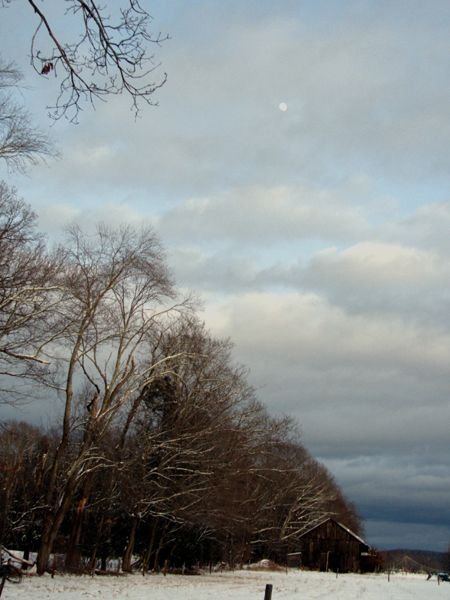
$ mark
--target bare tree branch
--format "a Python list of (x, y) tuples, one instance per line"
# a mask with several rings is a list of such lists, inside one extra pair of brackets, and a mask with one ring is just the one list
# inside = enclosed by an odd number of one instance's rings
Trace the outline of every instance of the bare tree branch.
[[(47, 253), (44, 239), (35, 229), (36, 216), (26, 203), (18, 198), (15, 190), (0, 181), (0, 368), (2, 375), (2, 386), (6, 387), (7, 378), (39, 381), (48, 371), (49, 360), (45, 353), (45, 347), (53, 340), (55, 333), (54, 325), (57, 319), (57, 306), (60, 298), (59, 289), (55, 284), (55, 278), (58, 270), (57, 261)], [(10, 381), (10, 394), (0, 396), (0, 401), (12, 401), (21, 395), (19, 385)]]
[(95, 0), (66, 0), (65, 20), (75, 23), (78, 33), (76, 41), (68, 41), (58, 28), (58, 21), (54, 14), (35, 0), (27, 0), (38, 20), (31, 42), (31, 63), (35, 71), (42, 76), (61, 76), (59, 94), (54, 105), (50, 107), (52, 117), (57, 120), (63, 116), (76, 122), (85, 102), (94, 105), (96, 100), (102, 100), (111, 95), (127, 94), (130, 98), (135, 116), (139, 113), (141, 102), (154, 106), (153, 96), (155, 91), (164, 85), (168, 76), (164, 73), (155, 80), (155, 72), (160, 67), (151, 51), (152, 47), (161, 45), (169, 37), (160, 33), (153, 35), (150, 31), (151, 17), (138, 0), (128, 0), (123, 7), (100, 5)]
[(24, 172), (28, 164), (35, 164), (46, 157), (55, 156), (56, 153), (47, 135), (38, 128), (31, 125), (30, 116), (26, 110), (15, 102), (8, 91), (17, 86), (21, 79), (21, 74), (12, 63), (7, 64), (0, 61), (0, 159), (4, 160), (9, 169)]

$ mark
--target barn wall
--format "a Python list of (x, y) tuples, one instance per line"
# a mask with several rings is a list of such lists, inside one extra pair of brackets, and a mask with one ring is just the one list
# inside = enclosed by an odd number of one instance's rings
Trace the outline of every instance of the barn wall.
[(353, 535), (341, 527), (334, 520), (329, 520), (303, 536), (301, 541), (302, 563), (304, 567), (321, 570), (330, 570), (342, 572), (356, 572), (360, 570), (361, 566), (361, 552), (367, 551), (367, 546), (358, 541)]

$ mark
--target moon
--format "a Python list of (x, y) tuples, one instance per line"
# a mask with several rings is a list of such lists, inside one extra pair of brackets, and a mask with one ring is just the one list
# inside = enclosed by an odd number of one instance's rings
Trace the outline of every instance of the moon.
[(278, 106), (279, 110), (283, 112), (286, 112), (288, 108), (288, 106), (285, 102), (281, 102)]

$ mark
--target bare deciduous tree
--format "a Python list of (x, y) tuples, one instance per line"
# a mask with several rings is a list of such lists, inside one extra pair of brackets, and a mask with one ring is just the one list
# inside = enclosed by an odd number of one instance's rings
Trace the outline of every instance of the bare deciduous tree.
[[(147, 570), (151, 555), (156, 563), (163, 547), (174, 543), (181, 530), (191, 527), (210, 527), (212, 511), (218, 512), (218, 506), (225, 504), (217, 497), (217, 481), (227, 477), (233, 466), (224, 461), (226, 450), (234, 440), (226, 433), (236, 428), (233, 420), (241, 405), (245, 404), (248, 388), (240, 368), (232, 365), (230, 358), (231, 344), (227, 341), (213, 339), (194, 318), (182, 320), (164, 334), (152, 359), (165, 367), (156, 369), (157, 376), (142, 389), (127, 417), (124, 430), (122, 462), (128, 466), (119, 473), (121, 514), (126, 514), (130, 529), (124, 559), (124, 569), (128, 569), (138, 526), (142, 523), (147, 524), (148, 537), (143, 557), (143, 572)], [(176, 361), (164, 362), (172, 356), (178, 357)], [(154, 538), (158, 530), (158, 544)]]
[(55, 152), (47, 136), (41, 130), (32, 126), (29, 113), (12, 98), (11, 90), (18, 85), (21, 79), (20, 73), (13, 64), (6, 64), (0, 61), (0, 159), (4, 160), (11, 170), (24, 171), (27, 165), (36, 163), (47, 156), (54, 156)]
[[(186, 303), (176, 301), (173, 288), (165, 266), (160, 244), (151, 230), (126, 227), (115, 229), (100, 226), (92, 237), (76, 227), (69, 230), (67, 243), (64, 248), (65, 272), (60, 282), (65, 294), (58, 311), (65, 325), (63, 339), (56, 348), (64, 378), (61, 389), (64, 399), (64, 411), (60, 441), (55, 457), (48, 486), (47, 511), (38, 559), (38, 572), (44, 572), (53, 543), (76, 491), (88, 475), (96, 470), (112, 466), (99, 449), (99, 445), (142, 387), (151, 381), (156, 371), (160, 375), (161, 365), (175, 357), (165, 357), (156, 363), (148, 360), (152, 349), (173, 316), (186, 309)], [(82, 436), (82, 440), (63, 473), (60, 468), (75, 436)], [(89, 390), (89, 398), (80, 414), (75, 401), (78, 389), (87, 385)]]
[(37, 379), (47, 372), (48, 362), (45, 351), (54, 334), (55, 312), (56, 306), (59, 301), (55, 279), (58, 268), (56, 257), (50, 257), (46, 250), (44, 239), (35, 229), (36, 216), (28, 205), (16, 195), (16, 191), (0, 181), (0, 361), (1, 389), (0, 401), (12, 401), (22, 396), (24, 379)]

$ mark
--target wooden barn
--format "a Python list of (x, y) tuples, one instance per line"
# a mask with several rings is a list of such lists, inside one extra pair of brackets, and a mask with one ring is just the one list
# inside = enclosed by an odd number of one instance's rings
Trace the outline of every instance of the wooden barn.
[(332, 518), (328, 518), (302, 535), (300, 539), (301, 563), (302, 567), (324, 571), (330, 570), (342, 572), (359, 572), (363, 570), (370, 547), (357, 535), (344, 525)]

